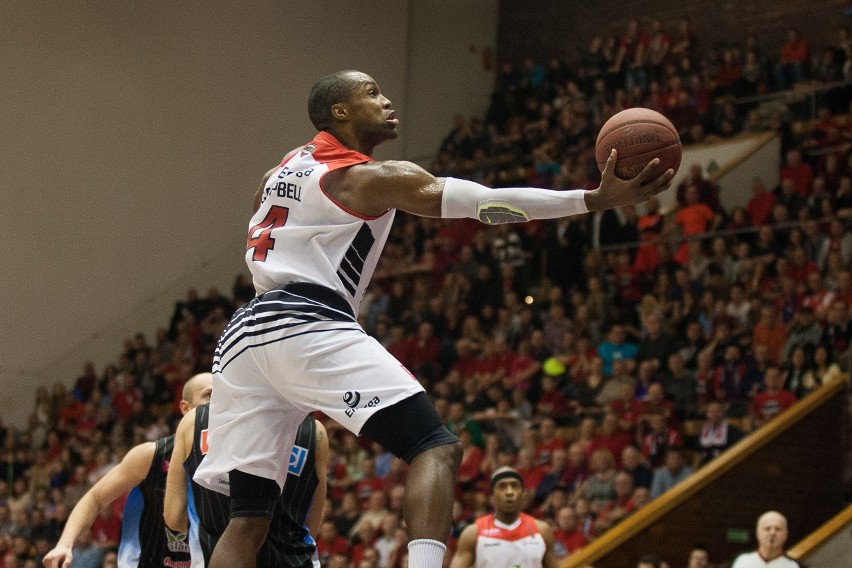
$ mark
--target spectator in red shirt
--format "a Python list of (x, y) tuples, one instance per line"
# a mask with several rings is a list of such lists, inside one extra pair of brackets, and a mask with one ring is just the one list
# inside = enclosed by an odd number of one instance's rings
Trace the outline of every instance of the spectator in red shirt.
[(408, 367), (414, 374), (431, 378), (437, 375), (439, 365), (438, 361), (441, 347), (441, 342), (434, 335), (434, 329), (432, 324), (428, 322), (422, 322), (418, 327), (417, 332), (409, 341), (406, 353), (408, 360)]
[[(714, 218), (714, 214), (710, 207), (703, 203), (699, 202), (699, 195), (697, 186), (690, 184), (686, 189), (686, 205), (676, 213), (674, 223), (681, 228), (681, 234), (685, 237), (702, 233), (706, 231)], [(684, 265), (689, 259), (689, 249), (687, 242), (683, 242), (674, 257), (674, 259)]]
[(818, 271), (814, 270), (807, 274), (806, 280), (808, 292), (804, 297), (802, 301), (802, 306), (807, 307), (813, 310), (819, 320), (824, 321), (827, 316), (828, 310), (835, 298), (834, 293), (825, 287), (822, 275)]
[(479, 481), (482, 464), (485, 456), (483, 450), (479, 447), (473, 444), (471, 432), (465, 428), (456, 433), (463, 447), (463, 453), (461, 463), (457, 477), (457, 481), (459, 488), (462, 493), (475, 490)]
[(93, 522), (91, 528), (92, 540), (98, 546), (102, 548), (113, 548), (117, 547), (121, 534), (121, 519), (115, 515), (112, 507), (107, 507), (102, 510), (100, 514)]
[(541, 383), (542, 393), (535, 407), (536, 414), (541, 417), (558, 417), (566, 415), (569, 411), (569, 406), (567, 398), (557, 389), (556, 379), (546, 374), (542, 376)]
[(586, 545), (588, 540), (579, 527), (575, 510), (570, 506), (565, 506), (558, 510), (555, 518), (556, 528), (554, 531), (554, 553), (558, 560), (569, 556)]
[(777, 367), (769, 367), (766, 371), (764, 377), (764, 390), (756, 394), (750, 409), (750, 416), (754, 427), (759, 427), (791, 407), (796, 403), (796, 397), (792, 392), (783, 388), (783, 378)]
[(657, 468), (664, 465), (665, 455), (669, 448), (677, 446), (683, 446), (683, 440), (679, 432), (668, 425), (665, 415), (658, 410), (647, 415), (648, 432), (643, 436), (641, 450), (652, 468)]
[(656, 241), (663, 229), (663, 219), (659, 212), (659, 200), (655, 197), (651, 197), (645, 203), (646, 213), (639, 218), (637, 225), (640, 235), (640, 242), (633, 265), (633, 271), (637, 273), (650, 274), (654, 272), (659, 264), (660, 258)]
[(741, 67), (733, 49), (725, 49), (722, 54), (722, 58), (716, 70), (714, 96), (724, 96), (729, 94), (732, 86), (741, 76)]
[(384, 481), (375, 476), (375, 460), (371, 457), (365, 457), (361, 462), (361, 477), (350, 488), (357, 496), (363, 510), (365, 509), (369, 501), (370, 495), (374, 492), (384, 490)]
[(606, 449), (614, 456), (617, 461), (617, 466), (620, 467), (620, 459), (623, 449), (631, 444), (632, 438), (631, 431), (620, 428), (618, 418), (614, 412), (607, 412), (603, 417), (599, 434), (594, 437), (589, 451), (592, 453), (599, 449)]
[(697, 190), (697, 195), (696, 202), (705, 204), (712, 210), (718, 209), (719, 205), (719, 188), (712, 182), (704, 177), (701, 165), (696, 163), (690, 165), (689, 176), (677, 186), (676, 197), (679, 206), (684, 207), (690, 204), (687, 198), (687, 191), (690, 186), (694, 186)]
[(538, 441), (535, 448), (537, 463), (541, 465), (549, 464), (554, 450), (565, 448), (565, 443), (563, 439), (558, 436), (557, 425), (555, 419), (548, 417), (544, 417), (539, 423), (539, 432)]
[(746, 210), (748, 214), (751, 225), (757, 227), (763, 225), (768, 222), (770, 216), (773, 208), (776, 202), (776, 198), (774, 194), (770, 192), (764, 183), (760, 178), (753, 178), (751, 189), (752, 195), (746, 206)]
[[(633, 499), (635, 489), (632, 476), (628, 472), (621, 471), (616, 474), (614, 482), (615, 491), (615, 495), (601, 510), (598, 514), (595, 520), (593, 529), (596, 534), (601, 534), (631, 514), (636, 508)], [(645, 488), (641, 491), (647, 491)]]
[(647, 34), (640, 30), (638, 20), (632, 18), (628, 23), (627, 31), (620, 37), (619, 49), (611, 69), (615, 73), (623, 72), (625, 78), (624, 87), (627, 92), (631, 92), (635, 86), (640, 86), (643, 92), (646, 88), (647, 78), (645, 74), (644, 67), (649, 40)]
[[(610, 404), (610, 410), (617, 418), (618, 424), (620, 429), (627, 432), (633, 432), (640, 417), (644, 412), (645, 408), (644, 402), (639, 400), (635, 396), (635, 385), (631, 382), (624, 382), (618, 386), (618, 399), (614, 401)], [(613, 455), (620, 455), (618, 452)]]
[(776, 74), (778, 82), (778, 88), (781, 90), (786, 90), (791, 88), (805, 77), (809, 60), (809, 47), (806, 41), (800, 35), (797, 30), (789, 29), (787, 32), (787, 37), (786, 42), (782, 48)]
[(132, 374), (124, 372), (122, 379), (122, 388), (113, 397), (112, 403), (116, 414), (116, 418), (121, 419), (128, 419), (142, 411), (142, 396), (139, 390), (135, 385), (135, 380)]
[(315, 540), (317, 551), (321, 565), (326, 566), (331, 556), (337, 554), (348, 556), (350, 551), (350, 545), (348, 541), (337, 533), (337, 528), (332, 520), (326, 520), (322, 524)]
[(518, 464), (516, 469), (524, 481), (524, 486), (531, 494), (535, 489), (539, 485), (546, 474), (546, 467), (541, 465), (536, 462), (536, 457), (535, 450), (530, 447), (522, 447), (518, 454)]
[(794, 183), (796, 192), (803, 197), (807, 197), (810, 193), (812, 183), (814, 175), (813, 169), (809, 164), (802, 161), (801, 152), (795, 148), (787, 152), (786, 159), (786, 164), (781, 170), (781, 179), (791, 179)]

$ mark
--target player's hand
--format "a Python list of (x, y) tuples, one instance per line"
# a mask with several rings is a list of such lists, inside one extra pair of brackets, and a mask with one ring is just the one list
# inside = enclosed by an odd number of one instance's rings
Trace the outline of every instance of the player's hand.
[(43, 557), (43, 563), (46, 568), (70, 568), (73, 559), (72, 548), (62, 545), (58, 545)]
[(659, 164), (660, 160), (656, 158), (647, 164), (639, 174), (633, 178), (626, 180), (622, 180), (615, 175), (615, 167), (617, 159), (617, 150), (613, 149), (607, 161), (602, 177), (600, 186), (595, 190), (587, 191), (585, 197), (587, 208), (591, 211), (599, 211), (643, 202), (652, 196), (668, 189), (674, 176), (674, 169), (669, 169), (654, 179), (652, 171)]

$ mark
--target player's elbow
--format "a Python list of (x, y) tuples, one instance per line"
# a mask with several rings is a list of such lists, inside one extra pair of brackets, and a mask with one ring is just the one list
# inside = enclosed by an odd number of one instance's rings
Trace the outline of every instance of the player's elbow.
[(168, 507), (164, 509), (163, 519), (166, 525), (169, 529), (175, 532), (184, 533), (188, 530), (188, 523), (186, 515), (179, 512), (180, 511), (172, 510)]

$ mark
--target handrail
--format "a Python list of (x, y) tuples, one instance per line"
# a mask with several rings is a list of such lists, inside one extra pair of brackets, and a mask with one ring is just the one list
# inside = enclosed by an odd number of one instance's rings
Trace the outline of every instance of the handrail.
[(803, 561), (816, 551), (843, 528), (852, 523), (852, 505), (850, 505), (816, 530), (804, 538), (788, 551), (788, 555), (797, 560)]
[(755, 139), (756, 146), (752, 148), (747, 152), (741, 152), (739, 156), (708, 175), (708, 180), (715, 183), (732, 170), (740, 165), (752, 156), (756, 152), (771, 142), (779, 134), (774, 129), (766, 132), (727, 139), (727, 141), (745, 140), (751, 138)]
[(814, 391), (778, 417), (755, 431), (700, 469), (686, 480), (678, 484), (651, 503), (640, 509), (623, 522), (609, 530), (601, 537), (569, 557), (562, 563), (562, 568), (577, 568), (592, 564), (599, 560), (613, 549), (652, 525), (670, 511), (706, 487), (745, 459), (788, 430), (826, 402), (847, 386), (845, 373), (837, 372), (822, 386)]

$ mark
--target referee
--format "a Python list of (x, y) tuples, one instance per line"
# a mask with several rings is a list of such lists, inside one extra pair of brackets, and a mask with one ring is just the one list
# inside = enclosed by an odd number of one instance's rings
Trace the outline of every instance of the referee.
[[(270, 524), (267, 538), (257, 554), (257, 567), (318, 568), (315, 543), (312, 535), (316, 535), (322, 518), (326, 489), (326, 468), (329, 452), (327, 434), (323, 425), (309, 416), (300, 425), (290, 457), (287, 480), (273, 511), (268, 512)], [(203, 488), (191, 480), (207, 450), (207, 436), (209, 403), (198, 407), (183, 418), (176, 432), (172, 463), (184, 464), (184, 468), (172, 467), (167, 479), (164, 514), (167, 526), (190, 532), (192, 568), (202, 568), (207, 566), (218, 539), (228, 525), (230, 514), (230, 500), (226, 495)]]

